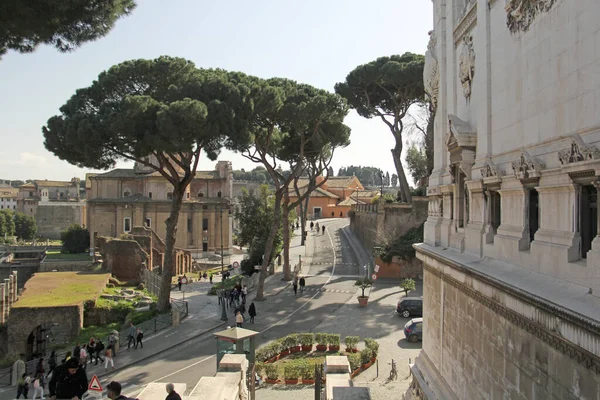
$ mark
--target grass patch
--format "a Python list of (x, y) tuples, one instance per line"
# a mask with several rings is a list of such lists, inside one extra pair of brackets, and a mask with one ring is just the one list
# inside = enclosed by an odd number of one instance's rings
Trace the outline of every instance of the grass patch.
[(19, 299), (13, 306), (14, 308), (33, 307), (51, 307), (73, 305), (81, 303), (90, 300), (95, 300), (103, 290), (108, 280), (109, 274), (93, 274), (78, 272), (47, 272), (43, 273), (36, 273), (25, 283), (25, 289)]
[(71, 261), (93, 261), (93, 257), (86, 253), (78, 253), (74, 254), (62, 253), (57, 250), (51, 250), (46, 252), (46, 260), (50, 261), (54, 260)]

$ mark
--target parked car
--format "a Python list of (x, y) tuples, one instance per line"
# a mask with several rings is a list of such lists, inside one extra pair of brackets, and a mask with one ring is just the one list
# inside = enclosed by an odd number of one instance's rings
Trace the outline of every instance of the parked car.
[(397, 307), (396, 312), (404, 318), (408, 318), (412, 316), (422, 316), (422, 311), (423, 297), (406, 297), (397, 302)]
[(405, 324), (404, 329), (404, 333), (406, 338), (409, 342), (413, 342), (422, 341), (422, 334), (423, 318), (413, 318)]

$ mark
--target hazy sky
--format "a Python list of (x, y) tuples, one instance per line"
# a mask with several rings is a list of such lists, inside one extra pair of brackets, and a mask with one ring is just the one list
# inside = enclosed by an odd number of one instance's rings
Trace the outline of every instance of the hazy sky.
[[(342, 80), (356, 66), (382, 56), (407, 52), (425, 53), (432, 22), (432, 1), (381, 0), (373, 3), (362, 0), (285, 0), (231, 1), (225, 2), (198, 0), (137, 0), (138, 6), (131, 16), (119, 20), (110, 35), (68, 54), (62, 54), (47, 46), (42, 46), (33, 54), (8, 53), (0, 61), (0, 179), (44, 179), (67, 180), (74, 176), (84, 177), (85, 171), (58, 159), (44, 148), (41, 127), (78, 88), (89, 86), (101, 71), (128, 59), (153, 58), (163, 55), (183, 57), (191, 60), (199, 67), (216, 67), (243, 72), (265, 78), (277, 76), (289, 78), (332, 91), (335, 83)], [(391, 133), (381, 121), (364, 119), (351, 112), (345, 122), (352, 128), (351, 145), (342, 150), (337, 150), (332, 164), (336, 173), (339, 167), (350, 165), (374, 166), (393, 173), (394, 167), (390, 152), (393, 144)], [(239, 155), (224, 151), (218, 159), (232, 161), (234, 169), (252, 169), (255, 165)], [(205, 158), (198, 169), (213, 169), (214, 163)]]

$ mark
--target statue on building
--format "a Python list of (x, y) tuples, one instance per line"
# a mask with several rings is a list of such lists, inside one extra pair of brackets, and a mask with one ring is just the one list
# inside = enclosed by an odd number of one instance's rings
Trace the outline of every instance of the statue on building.
[(467, 33), (462, 39), (462, 43), (459, 58), (459, 78), (463, 88), (463, 93), (466, 99), (470, 99), (475, 69), (475, 56), (473, 44), (473, 36)]
[(431, 104), (432, 111), (435, 112), (439, 94), (439, 73), (438, 62), (436, 54), (436, 36), (434, 31), (430, 31), (429, 34), (430, 38), (425, 55), (425, 63), (423, 73), (423, 77), (425, 92)]

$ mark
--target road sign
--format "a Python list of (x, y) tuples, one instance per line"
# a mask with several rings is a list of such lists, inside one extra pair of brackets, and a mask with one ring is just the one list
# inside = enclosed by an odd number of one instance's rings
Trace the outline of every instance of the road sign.
[(372, 280), (376, 280), (377, 279), (377, 275), (375, 274), (372, 275)]
[(379, 271), (380, 267), (379, 265), (375, 265), (374, 270), (375, 274), (376, 273)]
[(103, 390), (99, 380), (97, 376), (95, 374), (90, 381), (88, 388), (89, 391), (100, 392), (104, 391)]
[(233, 267), (236, 268), (240, 267), (239, 266), (239, 262), (235, 261), (233, 263)]

